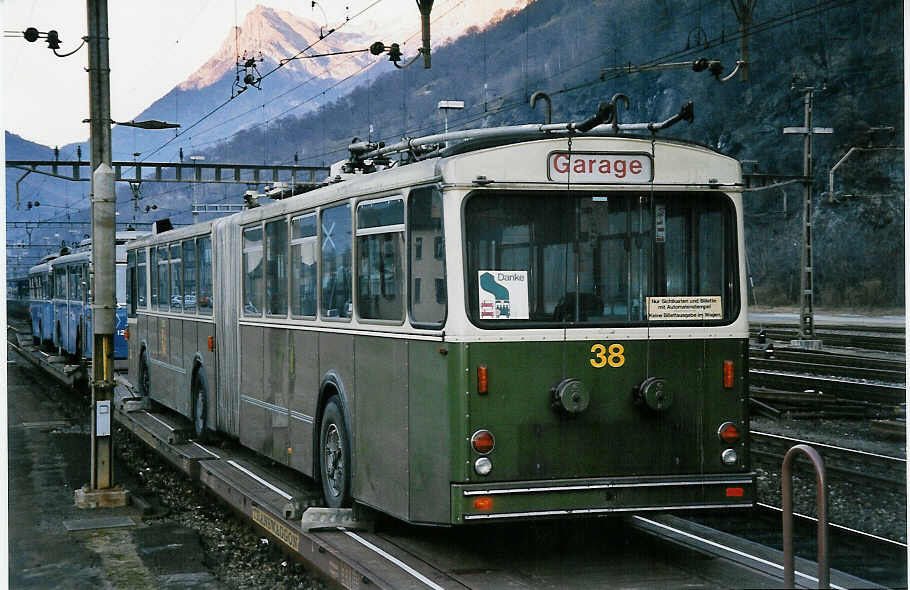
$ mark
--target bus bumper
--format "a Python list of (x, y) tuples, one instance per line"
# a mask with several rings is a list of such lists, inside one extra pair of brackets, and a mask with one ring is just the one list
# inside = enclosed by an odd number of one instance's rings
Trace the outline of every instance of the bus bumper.
[(497, 520), (515, 520), (551, 517), (564, 517), (631, 512), (752, 507), (755, 500), (754, 474), (749, 473), (688, 476), (643, 476), (526, 481), (452, 485), (452, 523), (459, 524)]

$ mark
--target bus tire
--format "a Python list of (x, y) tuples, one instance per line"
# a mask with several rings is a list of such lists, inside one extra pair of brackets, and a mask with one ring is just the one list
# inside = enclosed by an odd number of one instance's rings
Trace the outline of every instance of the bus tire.
[(320, 477), (324, 496), (326, 503), (329, 507), (336, 508), (349, 506), (351, 502), (351, 455), (350, 440), (338, 397), (333, 395), (327, 402), (323, 410), (319, 438), (319, 455)]
[(150, 377), (148, 355), (147, 349), (143, 349), (140, 355), (138, 371), (138, 381), (137, 385), (140, 396), (144, 398), (150, 396)]
[(207, 397), (207, 382), (202, 368), (200, 367), (194, 372), (192, 389), (194, 402), (193, 411), (193, 419), (194, 431), (196, 439), (200, 441), (204, 441), (207, 433), (206, 424), (208, 400)]

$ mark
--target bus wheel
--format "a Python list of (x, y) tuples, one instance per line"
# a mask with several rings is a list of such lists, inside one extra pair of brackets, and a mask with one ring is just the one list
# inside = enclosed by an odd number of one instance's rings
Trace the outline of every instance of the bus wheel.
[(193, 418), (194, 430), (196, 438), (201, 441), (205, 439), (206, 429), (207, 403), (207, 385), (206, 380), (201, 368), (194, 373), (192, 390), (194, 393), (194, 405)]
[(320, 473), (324, 497), (329, 507), (336, 508), (350, 505), (351, 467), (351, 453), (347, 431), (338, 399), (334, 396), (328, 400), (323, 411), (319, 439)]
[(138, 378), (138, 383), (139, 393), (141, 397), (148, 397), (150, 394), (150, 378), (148, 356), (147, 350), (143, 350), (139, 359)]

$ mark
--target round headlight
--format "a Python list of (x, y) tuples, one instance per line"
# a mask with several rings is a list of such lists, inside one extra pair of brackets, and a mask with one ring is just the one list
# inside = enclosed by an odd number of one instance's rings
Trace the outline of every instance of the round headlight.
[(737, 463), (738, 457), (736, 451), (733, 449), (727, 449), (722, 452), (721, 459), (722, 457), (722, 462), (726, 465), (733, 465)]
[(487, 475), (491, 472), (492, 468), (492, 463), (490, 459), (486, 457), (482, 457), (475, 460), (474, 466), (475, 472), (479, 475), (483, 476)]

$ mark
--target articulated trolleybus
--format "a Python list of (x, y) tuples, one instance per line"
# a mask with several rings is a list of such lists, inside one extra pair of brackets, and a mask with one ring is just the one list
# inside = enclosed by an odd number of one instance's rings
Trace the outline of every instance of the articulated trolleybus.
[[(385, 146), (354, 143), (351, 158), (319, 189), (213, 221), (145, 237), (128, 245), (130, 374), (144, 394), (194, 420), (198, 435), (217, 430), (261, 454), (319, 480), (328, 506), (363, 504), (410, 522), (449, 525), (501, 520), (656, 510), (751, 507), (755, 486), (749, 463), (746, 373), (747, 343), (740, 167), (737, 161), (692, 143), (659, 139), (653, 133), (682, 117), (656, 123), (613, 125), (603, 110), (589, 121), (454, 132)], [(627, 135), (634, 130), (652, 131), (646, 138)]]

